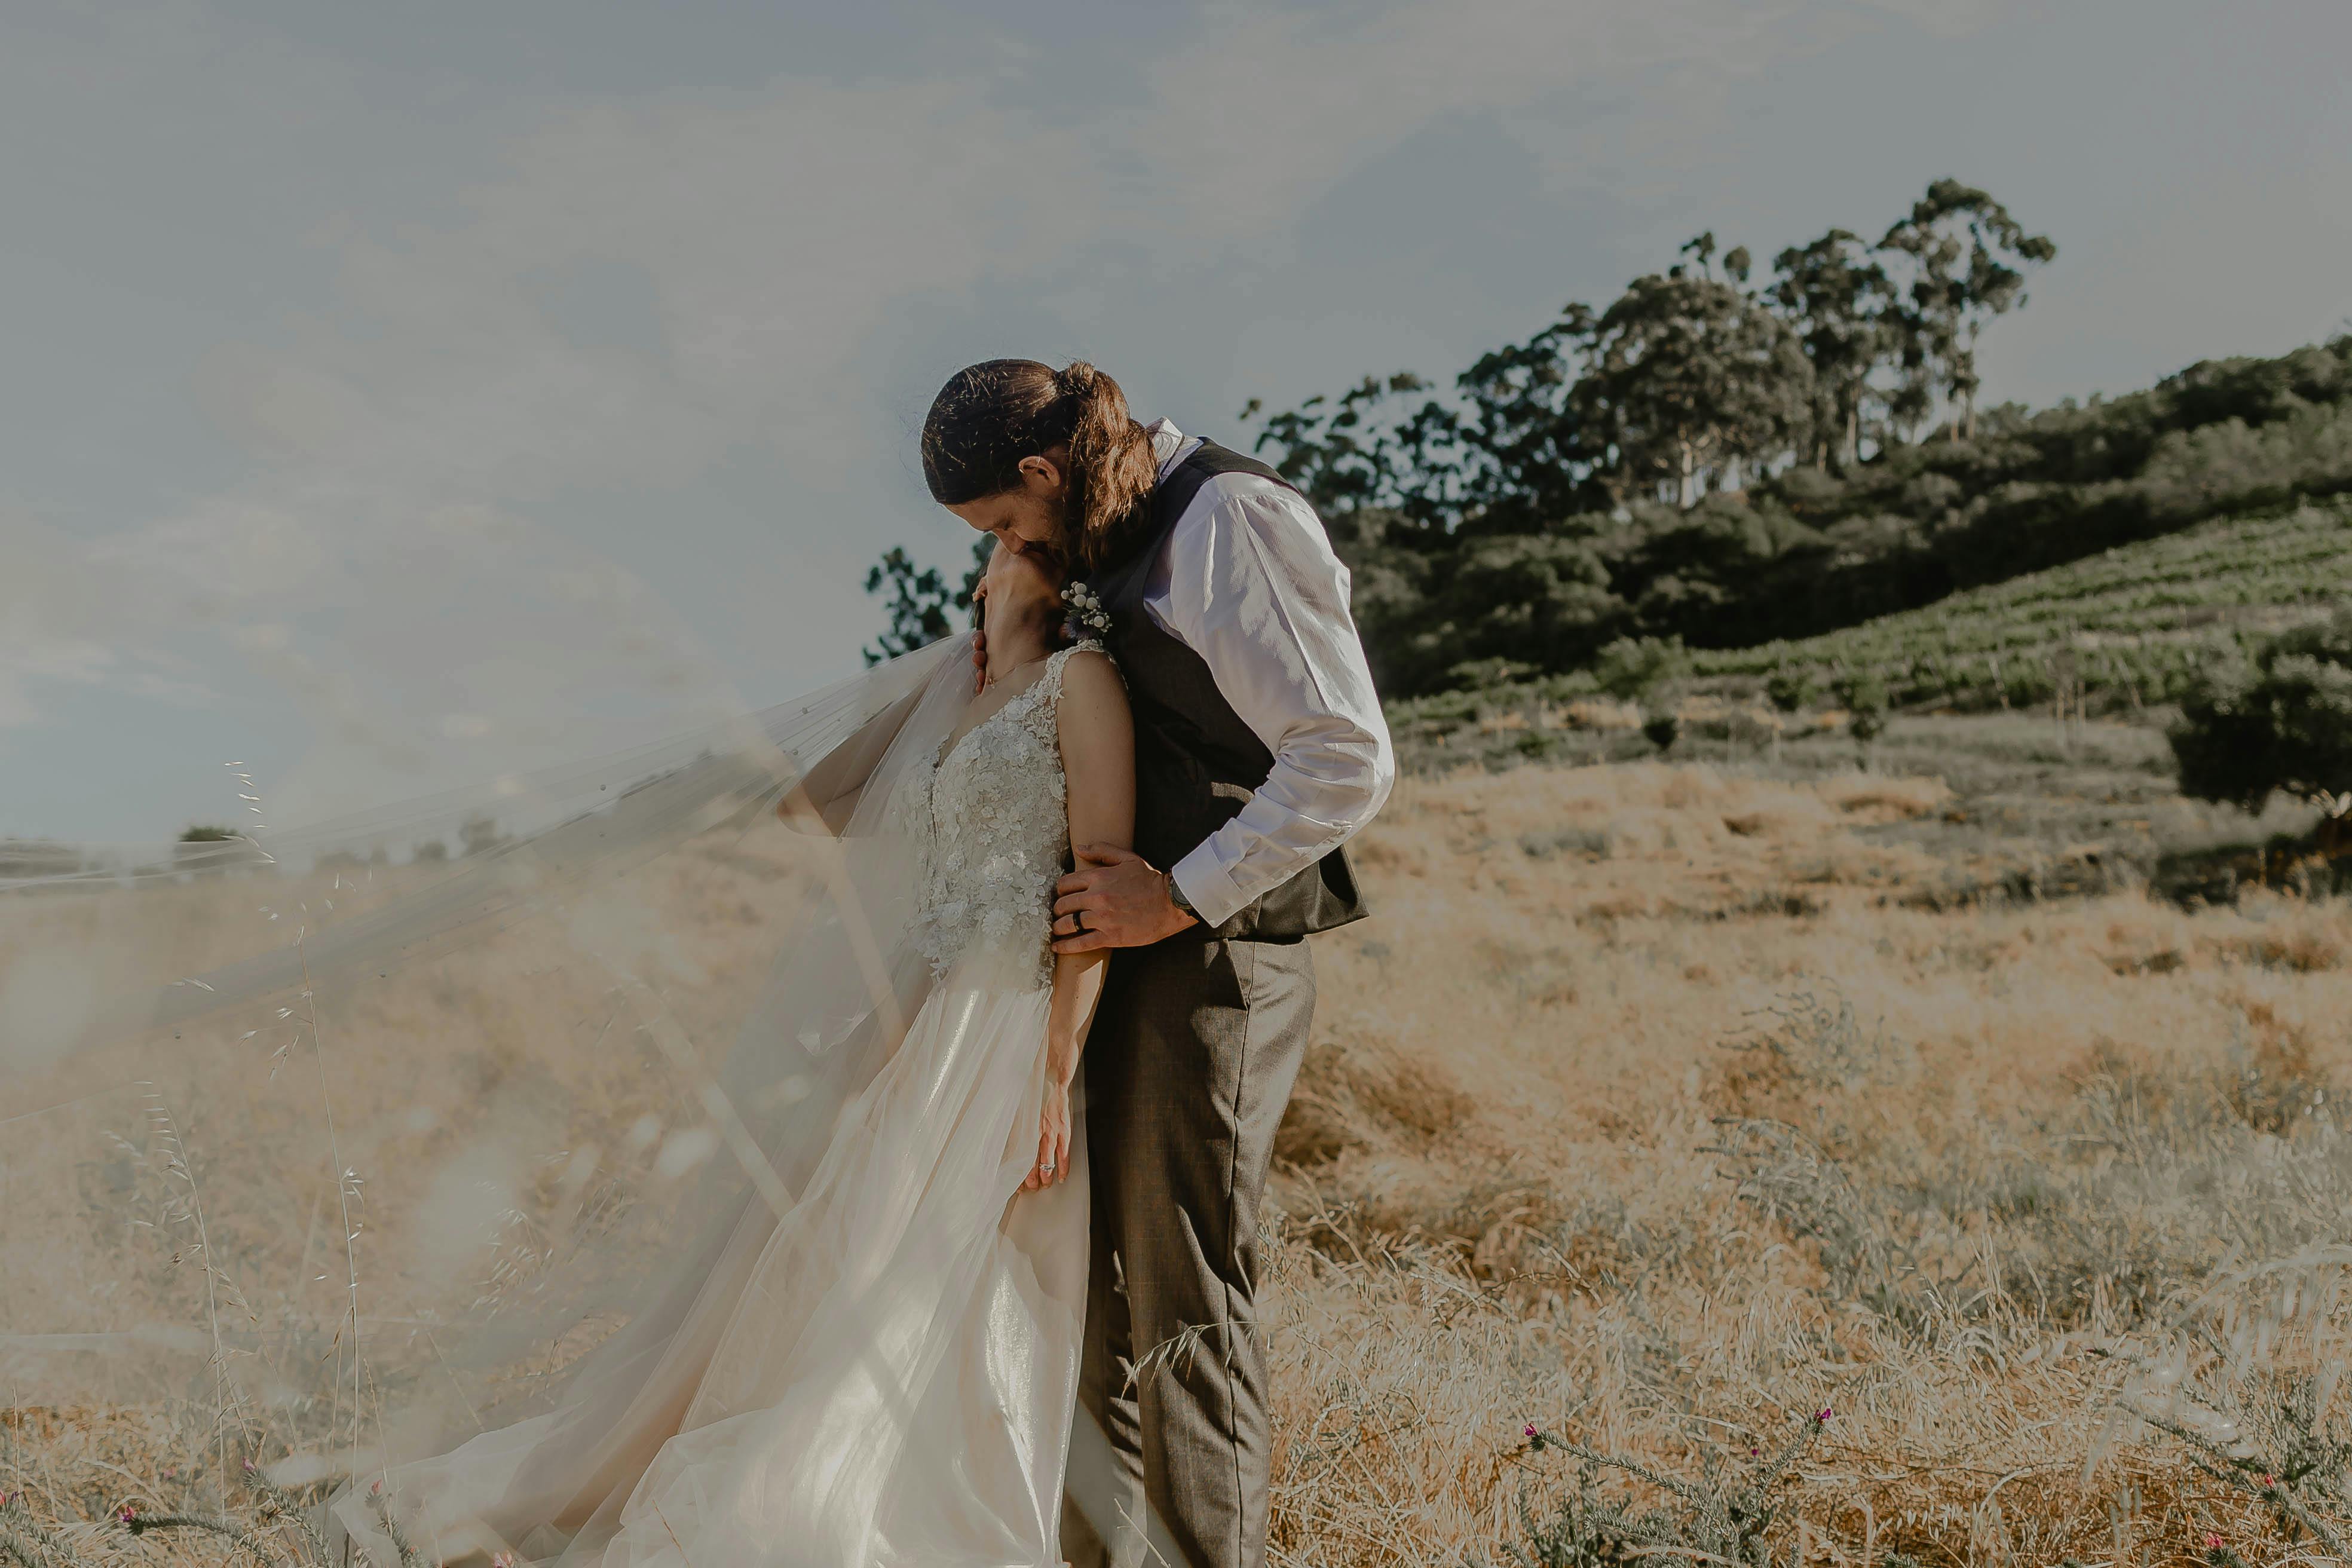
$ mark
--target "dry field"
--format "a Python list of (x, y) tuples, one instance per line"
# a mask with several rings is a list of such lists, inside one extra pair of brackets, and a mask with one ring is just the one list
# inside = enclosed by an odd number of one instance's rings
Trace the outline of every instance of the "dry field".
[[(1526, 768), (1410, 779), (1360, 848), (1377, 918), (1323, 940), (1318, 1035), (1282, 1138), (1269, 1331), (1278, 1417), (1273, 1558), (1281, 1564), (1784, 1563), (2113, 1564), (2328, 1563), (2349, 1532), (2345, 1363), (2352, 1145), (2337, 1123), (2340, 1087), (2352, 1082), (2352, 909), (2257, 889), (2230, 907), (2186, 910), (2105, 873), (2120, 834), (2189, 842), (2230, 826), (2171, 798), (2146, 765), (2147, 738), (2116, 732), (2035, 773), (2007, 732), (1960, 729), (1944, 755), (1917, 724), (1889, 737), (1875, 773), (1832, 758)], [(222, 1368), (194, 1363), (103, 1405), (10, 1401), (0, 1460), (0, 1552), (33, 1563), (226, 1561), (235, 1543), (189, 1528), (130, 1535), (115, 1510), (263, 1513), (236, 1455), (320, 1441), (352, 1420), (339, 1320), (347, 1289), (328, 1176), (209, 1164), (203, 1130), (231, 1115), (311, 1138), (326, 1063), (348, 1163), (370, 1184), (364, 1386), (414, 1373), (418, 1342), (392, 1325), (478, 1287), (482, 1259), (522, 1275), (595, 1203), (575, 1157), (508, 1173), (507, 1225), (433, 1269), (398, 1216), (433, 1211), (436, 1181), (485, 1124), (526, 1125), (531, 1148), (594, 1149), (650, 1216), (698, 1112), (657, 1025), (691, 1042), (756, 985), (789, 856), (743, 847), (638, 872), (599, 916), (641, 960), (625, 980), (584, 973), (553, 936), (530, 994), (492, 994), (446, 954), (399, 991), (336, 996), (315, 1040), (293, 1021), (147, 1063), (171, 1125), (131, 1099), (0, 1127), (0, 1330), (46, 1334), (119, 1325), (167, 1305), (197, 1332), (225, 1316), (238, 1396), (226, 1429)], [(433, 1061), (434, 1019), (456, 1008), (495, 1047), (454, 1079)], [(60, 1169), (62, 1139), (120, 1129), (127, 1152)], [(90, 1223), (91, 1182), (144, 1209), (144, 1231)], [(0, 949), (72, 940), (0, 924)], [(231, 1279), (254, 1321), (218, 1308)], [(189, 1244), (199, 1194), (211, 1240)]]
[[(1460, 777), (1408, 786), (1365, 851), (1381, 896), (1378, 922), (1329, 943), (1322, 1037), (1291, 1122), (1280, 1334), (1285, 1430), (1277, 1542), (1292, 1563), (1472, 1561), (1515, 1539), (1540, 1563), (1606, 1563), (1616, 1512), (1652, 1513), (1657, 1541), (1739, 1560), (1738, 1507), (1809, 1561), (2136, 1563), (2294, 1557), (2261, 1479), (2315, 1459), (2296, 1492), (2342, 1470), (2340, 1277), (2352, 1166), (2329, 1094), (2352, 1058), (2352, 913), (2257, 894), (2235, 909), (2189, 913), (2138, 893), (1940, 910), (1945, 888), (2001, 882), (1918, 844), (1954, 805), (1940, 781), (1855, 774), (1781, 783), (1653, 763)], [(2323, 1407), (2315, 1423), (2280, 1411), (2307, 1372)]]

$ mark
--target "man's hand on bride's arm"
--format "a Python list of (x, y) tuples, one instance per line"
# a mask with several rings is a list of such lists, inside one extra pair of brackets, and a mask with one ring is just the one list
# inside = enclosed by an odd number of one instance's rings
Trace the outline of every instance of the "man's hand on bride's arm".
[(1053, 931), (1056, 953), (1077, 953), (1109, 948), (1147, 946), (1195, 924), (1194, 918), (1173, 903), (1169, 876), (1131, 850), (1090, 843), (1076, 849), (1076, 868), (1058, 880)]

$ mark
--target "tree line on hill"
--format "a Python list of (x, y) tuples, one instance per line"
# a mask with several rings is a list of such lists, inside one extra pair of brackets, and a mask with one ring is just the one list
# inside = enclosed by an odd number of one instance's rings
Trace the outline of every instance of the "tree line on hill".
[(2277, 358), (2200, 363), (2142, 394), (2032, 413), (2008, 405), (1984, 414), (1976, 437), (1889, 445), (1846, 469), (1787, 462), (1731, 492), (1706, 493), (1688, 507), (1642, 498), (1506, 528), (1479, 516), (1434, 531), (1382, 507), (1332, 508), (1326, 517), (1356, 576), (1356, 613), (1380, 658), (1383, 689), (1399, 696), (1486, 682), (1513, 674), (1581, 668), (1620, 637), (1678, 637), (1692, 647), (1737, 648), (1817, 635), (2231, 513), (2352, 489), (2352, 338)]
[[(1760, 275), (1749, 252), (1699, 235), (1666, 269), (1636, 279), (1605, 310), (1572, 302), (1531, 338), (1487, 352), (1443, 386), (1404, 371), (1271, 414), (1253, 403), (1256, 448), (1314, 500), (1355, 579), (1355, 609), (1384, 692), (1400, 697), (1586, 668), (1621, 639), (1678, 638), (1690, 647), (1735, 648), (1819, 634), (2236, 510), (2352, 489), (2352, 338), (2268, 360), (2208, 361), (2139, 394), (2040, 410), (1979, 406), (1978, 346), (1990, 324), (2026, 303), (2029, 277), (2057, 253), (1985, 191), (1940, 179), (1874, 243), (1843, 228), (1780, 252)], [(945, 635), (958, 595), (943, 574), (893, 551), (867, 576), (893, 622), (875, 658)]]
[(1442, 392), (1402, 374), (1264, 418), (1258, 446), (1316, 498), (1356, 576), (1356, 606), (1386, 691), (1406, 695), (1589, 667), (1619, 638), (1678, 638), (1690, 647), (1737, 648), (1820, 634), (2236, 510), (2352, 489), (2352, 339), (2277, 358), (2200, 363), (2144, 393), (2042, 410), (1977, 407), (1977, 343), (1990, 321), (2024, 303), (2027, 274), (2056, 254), (1984, 192), (1941, 180), (1873, 247), (1843, 229), (1779, 253), (1769, 279), (1753, 279), (1743, 250), (1717, 260), (1711, 235), (1692, 241), (1677, 266), (1637, 280), (1605, 311), (1572, 303), (1541, 333), (1482, 356)]

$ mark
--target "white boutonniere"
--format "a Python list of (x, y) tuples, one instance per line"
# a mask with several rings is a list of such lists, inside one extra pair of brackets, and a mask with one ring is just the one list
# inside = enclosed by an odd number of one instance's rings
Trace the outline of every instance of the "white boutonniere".
[(1112, 628), (1111, 619), (1092, 586), (1085, 582), (1073, 582), (1066, 585), (1062, 594), (1063, 600), (1069, 608), (1069, 625), (1080, 636), (1106, 637)]

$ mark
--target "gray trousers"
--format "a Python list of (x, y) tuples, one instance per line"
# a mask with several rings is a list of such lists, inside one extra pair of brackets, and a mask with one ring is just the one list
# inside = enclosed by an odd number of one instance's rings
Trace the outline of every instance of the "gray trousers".
[(1265, 1559), (1270, 1442), (1265, 1366), (1255, 1307), (1259, 1209), (1276, 1133), (1305, 1052), (1315, 991), (1307, 943), (1175, 940), (1118, 954), (1085, 1057), (1093, 1226), (1088, 1313), (1064, 1521), (1063, 1551), (1075, 1568), (1259, 1568)]

